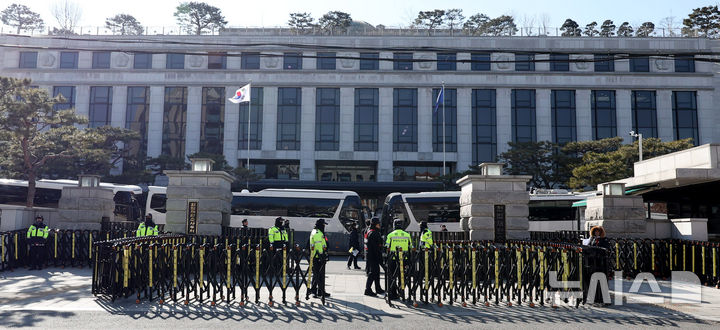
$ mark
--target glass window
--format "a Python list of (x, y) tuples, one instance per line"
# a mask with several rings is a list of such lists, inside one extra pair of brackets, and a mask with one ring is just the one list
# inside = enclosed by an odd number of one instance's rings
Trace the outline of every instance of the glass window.
[(260, 69), (260, 52), (241, 52), (241, 69), (246, 70), (253, 70)]
[(78, 67), (78, 52), (60, 52), (60, 59), (59, 68), (62, 69), (77, 69)]
[(284, 63), (283, 67), (287, 70), (298, 70), (302, 69), (302, 53), (298, 52), (287, 52), (285, 53), (284, 54), (284, 60), (283, 58)]
[(126, 109), (125, 128), (137, 132), (141, 139), (131, 141), (126, 147), (130, 156), (133, 158), (141, 160), (146, 158), (147, 142), (148, 136), (147, 131), (149, 115), (149, 87), (140, 87), (130, 86), (127, 90), (127, 100)]
[[(445, 123), (445, 134), (444, 143), (446, 152), (457, 152), (457, 96), (456, 89), (445, 89), (444, 101), (439, 104), (436, 110), (435, 106), (441, 89), (433, 89), (433, 102), (432, 106), (433, 116), (433, 152), (443, 152), (443, 120)], [(443, 102), (444, 106), (444, 120), (443, 117)]]
[(569, 55), (567, 54), (550, 54), (550, 71), (569, 71)]
[(38, 52), (20, 52), (19, 64), (19, 68), (36, 68), (37, 66), (37, 62)]
[(617, 136), (616, 111), (615, 91), (609, 90), (593, 90), (591, 93), (591, 103), (593, 139), (598, 140)]
[(393, 56), (394, 68), (392, 69), (397, 70), (413, 70), (413, 54), (411, 53), (394, 53)]
[(515, 71), (535, 71), (534, 54), (515, 54)]
[(594, 54), (594, 72), (614, 72), (614, 55), (606, 54)]
[(460, 222), (460, 211), (459, 198), (455, 197), (435, 197), (429, 198), (425, 197), (419, 198), (412, 198), (410, 197), (406, 199), (410, 211), (414, 216), (417, 221), (426, 221), (430, 223), (447, 222)]
[(318, 52), (316, 60), (316, 66), (318, 70), (336, 70), (336, 52)]
[[(253, 87), (251, 88), (250, 115), (250, 149), (255, 150), (261, 150), (262, 132), (263, 100), (264, 95), (262, 87)], [(238, 144), (240, 150), (248, 150), (248, 113), (249, 109), (248, 102), (240, 103), (239, 124), (239, 139)]]
[(187, 87), (166, 87), (165, 91), (163, 117), (162, 154), (176, 158), (185, 158), (185, 142), (187, 111)]
[(656, 138), (658, 137), (657, 126), (656, 103), (656, 98), (655, 91), (632, 91), (632, 110), (633, 128), (635, 132), (643, 134), (643, 138), (647, 138), (651, 137)]
[(152, 69), (152, 54), (148, 53), (136, 53), (135, 52), (133, 62), (134, 60), (133, 67), (135, 69)]
[(185, 54), (172, 53), (168, 53), (166, 57), (166, 69), (184, 69), (185, 58)]
[(437, 71), (455, 71), (457, 66), (456, 59), (456, 53), (437, 53)]
[[(393, 163), (393, 181), (433, 181), (443, 175), (443, 169), (442, 162), (411, 162), (397, 161)], [(446, 173), (454, 173), (454, 163), (450, 162), (446, 162)]]
[(93, 52), (92, 57), (92, 68), (95, 69), (106, 69), (110, 68), (111, 52)]
[(354, 151), (378, 151), (379, 97), (379, 90), (376, 88), (359, 88), (355, 90), (354, 136)]
[(695, 145), (699, 145), (698, 132), (697, 105), (696, 100), (696, 91), (673, 91), (672, 96), (674, 127), (674, 139), (676, 140), (688, 138), (692, 138)]
[(358, 196), (347, 196), (344, 201), (340, 212), (339, 219), (344, 228), (349, 232), (353, 230), (357, 225), (360, 228), (366, 227), (363, 220), (363, 206), (361, 201)]
[(575, 102), (575, 90), (552, 90), (551, 93), (552, 138), (554, 143), (561, 145), (565, 144), (569, 142), (576, 141), (576, 125)]
[(630, 55), (630, 71), (633, 72), (648, 72), (650, 71), (649, 64), (649, 56)]
[(679, 56), (675, 56), (674, 62), (675, 64), (675, 72), (695, 72), (695, 61), (693, 55), (681, 55)]
[(322, 151), (335, 151), (339, 150), (339, 140), (340, 92), (339, 88), (316, 88), (316, 114), (315, 123), (316, 127), (315, 134), (315, 150)]
[(112, 102), (112, 87), (108, 86), (91, 86), (90, 89), (89, 116), (89, 127), (97, 127), (110, 125)]
[(226, 53), (209, 53), (208, 56), (208, 69), (226, 69), (226, 57), (227, 59)]
[(221, 87), (204, 87), (202, 91), (201, 125), (200, 146), (200, 152), (205, 152), (215, 154), (223, 154), (223, 143), (225, 96), (225, 88)]
[(471, 70), (476, 71), (491, 71), (491, 57), (490, 53), (471, 53)]
[(394, 137), (393, 146), (393, 151), (406, 151), (417, 152), (417, 89), (407, 89), (395, 88), (393, 92), (393, 133)]
[(75, 86), (55, 86), (53, 89), (53, 98), (61, 94), (65, 101), (56, 103), (53, 106), (53, 110), (57, 111), (60, 110), (66, 110), (74, 108), (75, 104)]
[(233, 197), (231, 211), (233, 215), (247, 215), (276, 217), (280, 216), (289, 217), (307, 217), (315, 219), (316, 218), (333, 218), (342, 200), (338, 199), (334, 199), (295, 197), (277, 197), (255, 196), (247, 196), (239, 195)]
[[(261, 179), (295, 180), (299, 180), (299, 160), (294, 160), (274, 159), (270, 160), (264, 159), (250, 159), (250, 169)], [(241, 165), (245, 168), (246, 160), (241, 160)]]
[(378, 70), (379, 68), (379, 53), (360, 53), (360, 70)]
[(301, 88), (282, 88), (278, 88), (277, 125), (277, 150), (300, 150), (301, 97)]
[(166, 206), (167, 198), (166, 194), (153, 194), (151, 198), (151, 201), (150, 208), (154, 210), (155, 211), (162, 213), (166, 213)]
[(495, 162), (497, 151), (496, 128), (496, 90), (473, 89), (472, 94), (472, 132), (473, 154), (473, 164), (479, 164), (485, 162)]
[(377, 162), (373, 161), (316, 161), (316, 165), (317, 181), (324, 181), (349, 182), (359, 182), (376, 181), (376, 174)]
[(536, 142), (536, 125), (535, 102), (535, 90), (527, 90), (513, 89), (511, 98), (512, 106), (512, 124), (513, 142)]

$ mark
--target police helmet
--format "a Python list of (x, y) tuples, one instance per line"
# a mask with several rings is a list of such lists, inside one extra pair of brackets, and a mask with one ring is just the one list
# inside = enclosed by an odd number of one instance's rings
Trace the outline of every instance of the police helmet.
[(404, 222), (402, 220), (398, 219), (394, 219), (393, 224), (393, 228), (396, 229), (402, 229), (403, 227)]
[(38, 215), (37, 217), (36, 215), (36, 220), (44, 221), (44, 217), (42, 215)]
[(428, 224), (427, 221), (422, 221), (420, 224), (420, 230), (423, 231), (427, 229), (428, 228)]
[(145, 215), (145, 219), (153, 220), (152, 219), (152, 214), (149, 213)]
[(324, 228), (325, 225), (327, 225), (327, 222), (323, 219), (319, 219), (316, 221), (315, 228)]
[(282, 217), (277, 217), (275, 220), (275, 226), (277, 227), (281, 227), (283, 225), (284, 221)]
[(370, 220), (370, 225), (373, 229), (377, 224), (378, 226), (380, 223), (380, 219), (376, 217), (375, 217)]

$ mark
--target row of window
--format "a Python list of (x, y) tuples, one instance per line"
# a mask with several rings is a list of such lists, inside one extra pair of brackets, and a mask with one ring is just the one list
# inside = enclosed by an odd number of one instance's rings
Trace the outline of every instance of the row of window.
[[(393, 151), (418, 152), (418, 117), (419, 111), (432, 111), (432, 140), (434, 152), (457, 152), (457, 89), (445, 89), (443, 105), (420, 110), (418, 106), (418, 89), (396, 88), (393, 92)], [(492, 89), (473, 89), (471, 96), (473, 162), (493, 161), (497, 152), (496, 90)], [(187, 87), (166, 87), (164, 96), (162, 153), (174, 156), (184, 156), (187, 119)], [(316, 88), (315, 108), (315, 151), (339, 151), (340, 131), (340, 88)], [(354, 92), (354, 151), (377, 151), (379, 131), (379, 90), (375, 88), (356, 88)], [(224, 130), (225, 89), (221, 87), (204, 87), (202, 91), (200, 151), (215, 153), (223, 153)], [(300, 87), (279, 87), (278, 92), (276, 150), (300, 150), (300, 141), (302, 95)], [(551, 118), (552, 142), (562, 144), (577, 140), (576, 99), (575, 90), (551, 90)], [(511, 94), (511, 114), (512, 142), (537, 141), (535, 89), (512, 89)], [(240, 104), (239, 135), (239, 149), (261, 150), (263, 106), (263, 87), (254, 87), (252, 91), (251, 104)], [(616, 96), (614, 90), (592, 90), (591, 95), (592, 139), (600, 139), (617, 136)], [(672, 91), (673, 129), (675, 139), (691, 138), (698, 144), (698, 128), (696, 91)], [(143, 153), (147, 146), (147, 127), (149, 103), (149, 87), (128, 87), (125, 128), (136, 130), (142, 137), (131, 149)], [(646, 137), (658, 137), (656, 91), (631, 91), (632, 129)], [(91, 128), (110, 124), (112, 101), (112, 86), (91, 86), (90, 91), (89, 118)], [(53, 95), (63, 95), (65, 101), (55, 104), (55, 109), (70, 109), (75, 104), (75, 88), (71, 86), (54, 87)], [(439, 89), (433, 89), (433, 99), (438, 99)]]
[[(593, 63), (595, 72), (615, 72), (614, 66), (615, 56), (607, 54), (596, 54), (592, 60), (587, 60)], [(457, 71), (457, 53), (438, 53), (436, 59), (438, 71)], [(491, 53), (472, 53), (470, 60), (472, 71), (491, 71)], [(337, 56), (336, 52), (318, 52), (316, 56), (316, 69), (321, 70), (335, 70)], [(397, 52), (393, 54), (393, 69), (403, 71), (413, 70), (413, 53)], [(515, 71), (535, 71), (535, 54), (525, 53), (515, 55)], [(285, 52), (283, 56), (283, 70), (300, 70), (303, 66), (303, 58), (301, 52)], [(568, 54), (550, 54), (550, 70), (559, 72), (570, 71), (570, 59)], [(379, 53), (359, 53), (359, 70), (379, 70)], [(675, 72), (695, 72), (695, 61), (693, 55), (679, 55), (674, 57)], [(241, 70), (255, 70), (260, 69), (260, 52), (242, 52), (241, 57)], [(629, 56), (630, 72), (650, 72), (649, 56)], [(102, 51), (92, 53), (92, 69), (110, 69), (111, 52)], [(60, 52), (59, 69), (78, 69), (78, 52)], [(133, 69), (152, 69), (152, 53), (135, 53), (133, 57)], [(185, 54), (175, 53), (167, 53), (166, 58), (166, 69), (185, 69)], [(207, 69), (226, 69), (226, 53), (210, 53), (207, 57), (208, 61)], [(38, 52), (20, 52), (19, 68), (36, 68)]]

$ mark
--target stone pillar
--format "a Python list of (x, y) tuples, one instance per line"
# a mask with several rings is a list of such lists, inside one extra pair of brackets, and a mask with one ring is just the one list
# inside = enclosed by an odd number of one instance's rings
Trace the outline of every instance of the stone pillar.
[[(230, 207), (232, 199), (231, 186), (234, 178), (225, 172), (221, 171), (164, 171), (170, 180), (167, 189), (167, 207), (165, 231), (176, 233), (194, 234), (203, 235), (221, 235), (222, 225), (229, 225), (230, 215)], [(190, 218), (195, 219), (196, 232), (188, 231), (188, 221), (192, 222)], [(190, 208), (196, 208), (196, 212), (190, 212)]]
[(460, 207), (461, 220), (460, 225), (462, 230), (469, 231), (470, 240), (495, 240), (502, 241), (506, 239), (529, 239), (528, 207), (529, 195), (525, 187), (531, 176), (514, 176), (501, 174), (502, 164), (484, 163), (480, 165), (483, 175), (469, 175), (462, 178), (457, 181), (461, 188)]
[[(594, 226), (599, 226), (603, 227), (608, 237), (647, 237), (647, 232), (644, 205), (643, 200), (641, 196), (630, 196), (624, 194), (624, 184), (613, 183), (603, 184), (603, 195), (591, 196), (587, 198), (587, 206), (585, 212), (585, 230), (588, 230)], [(616, 191), (611, 191), (611, 185), (618, 185)]]
[(113, 191), (107, 188), (93, 187), (79, 187), (63, 186), (61, 197), (59, 201), (58, 210), (59, 219), (56, 223), (55, 227), (59, 229), (84, 230), (100, 230), (103, 217), (107, 217), (111, 222), (114, 221), (114, 213), (115, 204)]

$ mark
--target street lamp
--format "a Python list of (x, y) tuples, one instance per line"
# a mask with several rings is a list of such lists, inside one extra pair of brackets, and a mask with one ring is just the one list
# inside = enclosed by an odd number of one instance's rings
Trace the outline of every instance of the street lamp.
[(630, 131), (629, 134), (631, 137), (635, 137), (638, 138), (639, 144), (639, 161), (643, 161), (642, 139), (642, 135), (641, 133), (637, 133), (634, 131)]

